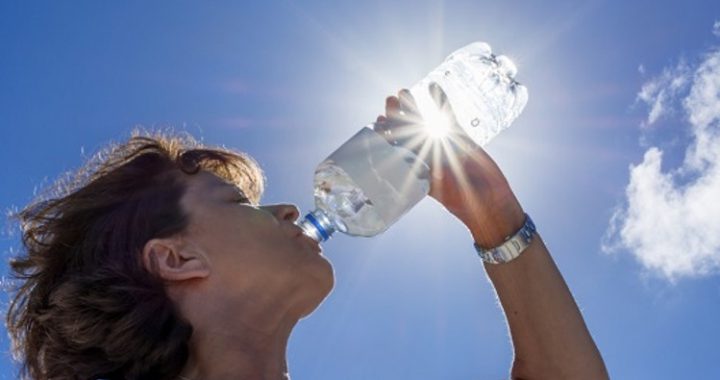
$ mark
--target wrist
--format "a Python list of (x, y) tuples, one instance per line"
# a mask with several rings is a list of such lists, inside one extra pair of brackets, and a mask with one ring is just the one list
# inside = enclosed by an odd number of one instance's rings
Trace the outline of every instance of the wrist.
[(531, 244), (536, 233), (536, 228), (532, 220), (529, 215), (525, 214), (525, 220), (523, 226), (511, 236), (506, 237), (503, 243), (490, 249), (486, 249), (474, 244), (475, 249), (482, 260), (488, 264), (503, 264), (514, 260), (520, 256)]
[(480, 247), (486, 249), (490, 249), (498, 246), (504, 243), (507, 238), (517, 232), (523, 225), (525, 221), (525, 213), (519, 203), (515, 202), (515, 204), (489, 211), (470, 222), (466, 224), (476, 244)]

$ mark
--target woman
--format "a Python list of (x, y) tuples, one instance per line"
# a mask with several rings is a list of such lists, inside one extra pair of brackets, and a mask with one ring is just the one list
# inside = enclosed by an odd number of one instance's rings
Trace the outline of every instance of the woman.
[[(24, 280), (8, 311), (7, 325), (27, 379), (285, 379), (289, 377), (285, 356), (288, 338), (297, 321), (312, 312), (333, 288), (333, 271), (316, 242), (304, 235), (294, 222), (300, 216), (293, 205), (258, 206), (264, 179), (258, 166), (244, 154), (202, 146), (187, 136), (137, 136), (97, 156), (73, 178), (56, 185), (56, 193), (28, 206), (20, 213), (25, 251), (10, 264), (17, 277)], [(511, 371), (512, 378), (568, 379), (607, 379), (604, 363), (565, 284), (540, 238), (536, 235), (517, 256), (496, 264), (490, 257), (485, 267), (506, 313), (515, 353)], [(525, 214), (495, 162), (456, 128), (452, 138), (462, 172), (451, 171), (447, 156), (431, 163), (431, 195), (466, 225), (480, 250), (503, 246), (507, 238), (527, 226)], [(386, 115), (378, 117), (377, 123), (391, 142), (417, 150), (409, 137), (420, 134), (412, 96), (405, 90), (386, 100)], [(436, 91), (436, 100), (451, 114), (442, 94)]]

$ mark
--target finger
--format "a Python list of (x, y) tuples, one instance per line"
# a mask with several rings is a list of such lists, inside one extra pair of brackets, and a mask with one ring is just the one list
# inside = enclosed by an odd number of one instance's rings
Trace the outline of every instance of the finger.
[(419, 124), (422, 123), (422, 116), (416, 103), (415, 100), (410, 91), (403, 89), (398, 94), (398, 98), (400, 102), (400, 106), (408, 122), (417, 123)]
[(400, 116), (400, 103), (398, 99), (394, 96), (386, 97), (385, 110), (386, 118), (390, 119), (399, 118)]
[(450, 120), (450, 126), (454, 129), (459, 127), (459, 125), (454, 112), (446, 94), (442, 88), (435, 82), (432, 82), (429, 86), (429, 91), (433, 100), (437, 106), (440, 111)]
[(433, 100), (441, 111), (450, 121), (450, 129), (447, 140), (453, 150), (467, 150), (477, 146), (460, 124), (457, 119), (456, 115), (448, 98), (447, 95), (444, 91), (436, 82), (432, 82), (429, 86), (429, 91)]
[(374, 126), (374, 130), (383, 137), (386, 141), (392, 145), (397, 145), (397, 142), (390, 128), (389, 124), (384, 116), (379, 116)]
[(418, 113), (418, 108), (414, 98), (409, 90), (403, 89), (398, 92), (398, 98), (402, 107), (408, 112)]
[(448, 99), (447, 95), (444, 91), (436, 82), (432, 82), (429, 86), (429, 91), (434, 101), (442, 113), (446, 115), (450, 119), (451, 123), (450, 124), (453, 132), (459, 132), (462, 130), (451, 104)]
[(410, 117), (397, 97), (391, 96), (386, 99), (386, 116), (391, 124), (397, 127), (404, 126), (411, 124), (416, 117)]
[(392, 96), (386, 99), (386, 122), (383, 126), (392, 137), (392, 143), (403, 146), (412, 150), (413, 142), (418, 135), (417, 126), (416, 122), (419, 116), (410, 115), (409, 111), (405, 111), (405, 106), (398, 97)]
[(447, 103), (447, 97), (444, 91), (435, 81), (429, 84), (428, 90), (433, 100), (438, 107), (438, 108), (443, 109)]

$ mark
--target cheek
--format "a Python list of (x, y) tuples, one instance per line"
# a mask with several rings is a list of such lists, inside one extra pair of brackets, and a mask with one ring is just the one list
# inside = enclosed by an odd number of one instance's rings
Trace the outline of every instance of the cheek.
[(236, 270), (262, 272), (266, 274), (270, 272), (277, 272), (281, 268), (288, 265), (293, 259), (294, 248), (290, 245), (291, 241), (285, 237), (277, 230), (270, 230), (245, 223), (243, 226), (229, 226), (213, 229), (206, 235), (205, 245), (209, 250), (209, 256), (216, 258), (217, 264), (230, 266)]
[(227, 207), (210, 208), (205, 212), (196, 216), (194, 220), (195, 230), (198, 234), (203, 236), (204, 240), (209, 240), (221, 242), (228, 244), (244, 244), (244, 242), (251, 242), (256, 239), (261, 238), (264, 234), (263, 221), (256, 217), (258, 216)]
[(292, 226), (277, 223), (272, 215), (252, 209), (242, 210), (222, 208), (209, 211), (201, 215), (197, 215), (195, 229), (195, 238), (207, 251), (216, 267), (223, 266), (229, 266), (234, 271), (241, 271), (245, 273), (252, 271), (266, 275), (282, 276), (282, 273), (290, 271), (302, 264), (303, 252), (298, 252), (307, 249), (296, 236), (297, 232)]

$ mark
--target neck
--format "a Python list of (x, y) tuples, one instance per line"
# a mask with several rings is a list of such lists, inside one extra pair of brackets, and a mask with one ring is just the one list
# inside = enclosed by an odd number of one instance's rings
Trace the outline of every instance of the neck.
[(289, 379), (286, 357), (286, 347), (292, 329), (295, 323), (279, 325), (277, 330), (269, 333), (248, 327), (241, 329), (237, 326), (231, 331), (220, 328), (210, 331), (196, 331), (191, 341), (192, 350), (187, 364), (182, 373), (184, 377), (194, 380), (207, 380), (237, 378), (250, 378), (274, 380), (279, 379)]
[[(199, 310), (205, 310), (200, 318), (190, 318), (196, 320), (193, 324), (194, 331), (190, 343), (190, 356), (181, 376), (191, 380), (208, 380), (238, 378), (266, 379), (270, 380), (289, 379), (286, 357), (287, 344), (292, 330), (301, 316), (291, 312), (274, 308), (274, 312), (248, 313), (249, 307), (219, 312), (218, 308), (207, 307)], [(237, 312), (244, 309), (245, 313)]]

